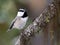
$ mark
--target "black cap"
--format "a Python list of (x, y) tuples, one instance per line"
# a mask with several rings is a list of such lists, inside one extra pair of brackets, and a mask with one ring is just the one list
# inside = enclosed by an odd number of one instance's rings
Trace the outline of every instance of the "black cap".
[(24, 9), (20, 9), (17, 11), (21, 12), (25, 12), (25, 10)]

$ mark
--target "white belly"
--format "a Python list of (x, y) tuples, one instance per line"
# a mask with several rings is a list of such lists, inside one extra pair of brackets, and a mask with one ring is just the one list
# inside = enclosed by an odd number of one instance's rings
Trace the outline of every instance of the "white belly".
[(14, 24), (13, 28), (22, 29), (25, 27), (28, 17), (24, 18), (23, 20), (23, 18), (19, 19), (18, 18)]

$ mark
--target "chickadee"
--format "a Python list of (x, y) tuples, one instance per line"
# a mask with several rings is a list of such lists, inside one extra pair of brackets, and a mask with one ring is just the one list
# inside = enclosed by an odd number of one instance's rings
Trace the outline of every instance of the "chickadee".
[(11, 24), (7, 32), (14, 28), (19, 29), (19, 30), (24, 28), (24, 26), (25, 26), (28, 19), (28, 17), (27, 12), (23, 9), (19, 9), (19, 10), (16, 17), (15, 18), (11, 23)]

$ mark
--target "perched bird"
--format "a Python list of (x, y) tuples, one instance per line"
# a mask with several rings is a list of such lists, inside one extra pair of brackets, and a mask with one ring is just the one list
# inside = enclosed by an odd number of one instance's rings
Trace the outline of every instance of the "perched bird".
[(22, 9), (19, 9), (19, 10), (16, 17), (15, 18), (11, 23), (9, 28), (7, 32), (14, 28), (19, 29), (19, 30), (24, 28), (24, 26), (25, 26), (28, 19), (28, 16), (26, 10)]

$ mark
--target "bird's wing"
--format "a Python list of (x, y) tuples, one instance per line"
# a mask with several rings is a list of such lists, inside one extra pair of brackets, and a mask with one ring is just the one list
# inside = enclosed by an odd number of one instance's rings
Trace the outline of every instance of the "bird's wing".
[(11, 23), (9, 27), (9, 29), (13, 29), (12, 28), (17, 18), (15, 18)]
[(7, 31), (7, 32), (11, 31), (12, 28), (16, 20), (16, 17), (11, 23)]

